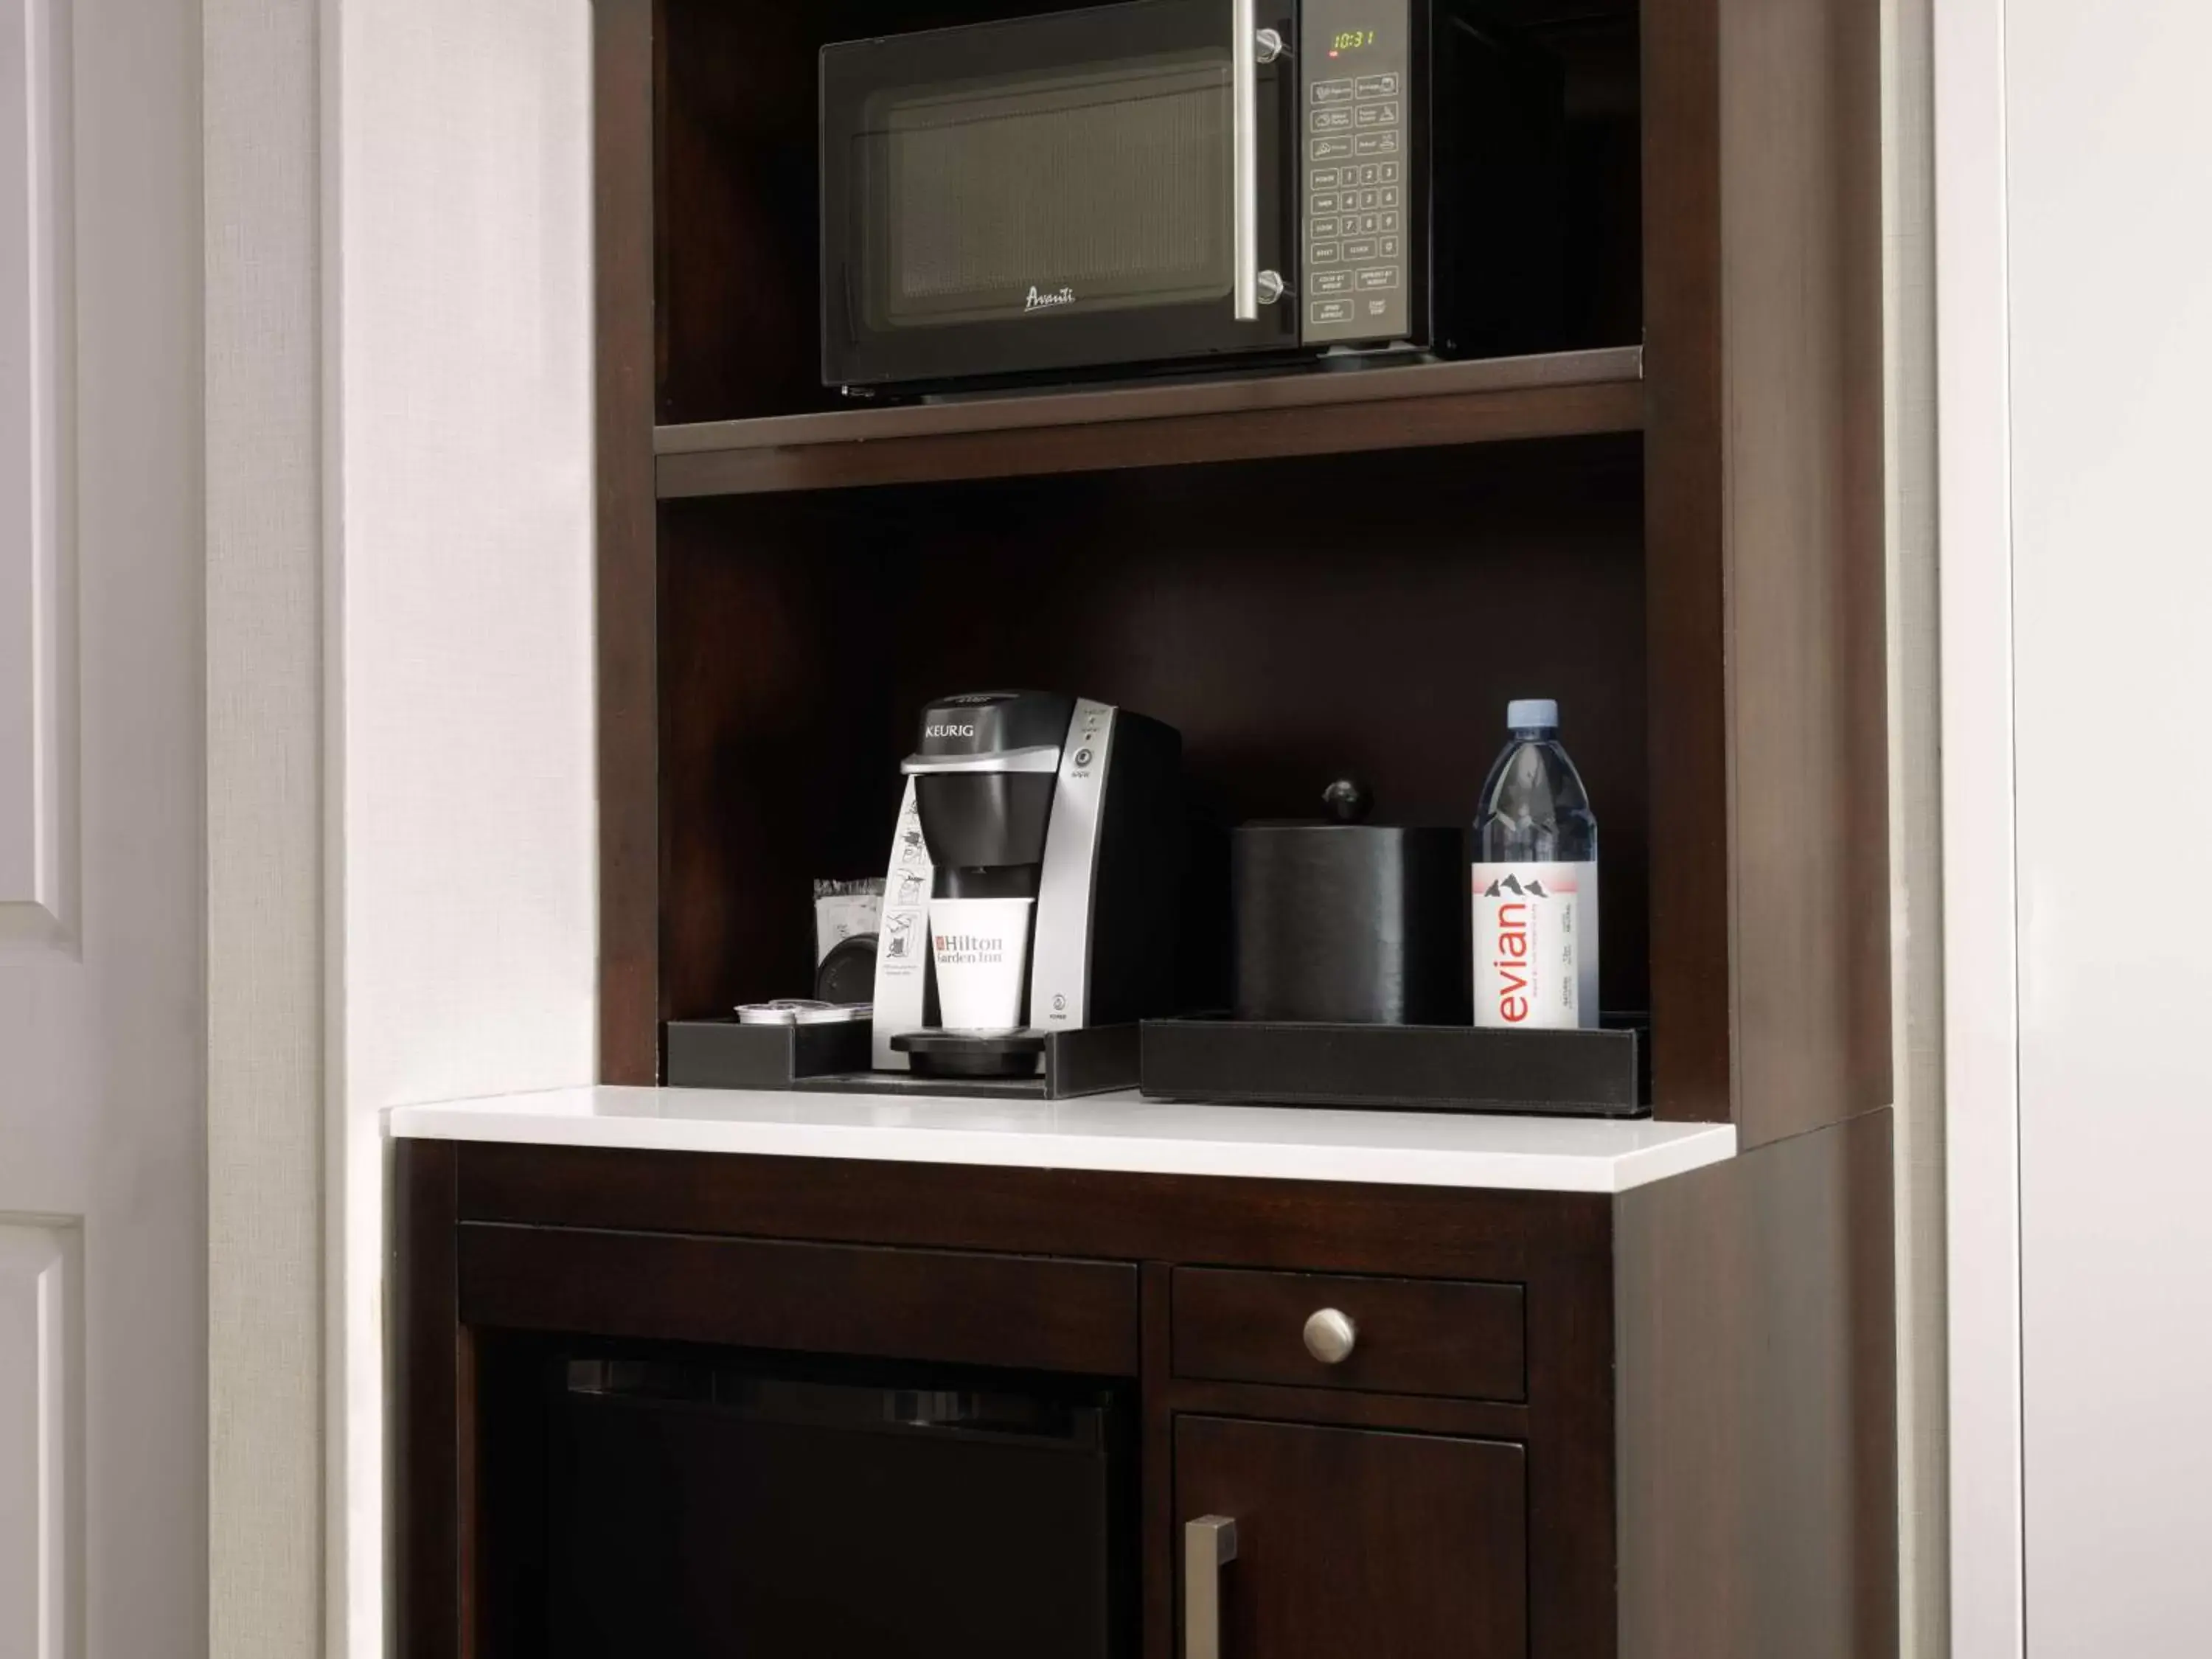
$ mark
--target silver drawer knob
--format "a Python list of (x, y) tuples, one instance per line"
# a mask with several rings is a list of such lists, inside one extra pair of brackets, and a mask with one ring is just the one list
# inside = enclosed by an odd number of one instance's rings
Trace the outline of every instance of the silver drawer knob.
[(1326, 1364), (1338, 1364), (1350, 1357), (1356, 1345), (1358, 1331), (1354, 1320), (1334, 1308), (1325, 1308), (1312, 1314), (1305, 1322), (1303, 1333), (1304, 1346), (1314, 1358)]

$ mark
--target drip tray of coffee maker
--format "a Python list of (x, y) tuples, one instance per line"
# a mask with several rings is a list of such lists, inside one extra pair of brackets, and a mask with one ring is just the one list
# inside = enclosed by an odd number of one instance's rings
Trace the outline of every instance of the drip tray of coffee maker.
[[(968, 1095), (1056, 1100), (1137, 1088), (1140, 1029), (1133, 1022), (1066, 1031), (1027, 1031), (988, 1039), (921, 1031), (892, 1042), (917, 1065), (915, 1072), (870, 1071), (870, 1024), (864, 1020), (827, 1025), (747, 1025), (726, 1018), (667, 1022), (665, 1080), (670, 1086), (906, 1095)], [(973, 1048), (979, 1043), (998, 1047), (1000, 1054), (973, 1058), (966, 1072), (948, 1070), (941, 1044)], [(926, 1060), (923, 1050), (940, 1049)]]
[(949, 1078), (963, 1079), (1031, 1077), (1039, 1073), (1048, 1040), (1042, 1033), (1024, 1030), (1007, 1033), (986, 1035), (940, 1031), (921, 1031), (893, 1036), (890, 1040), (892, 1050), (908, 1054), (916, 1078)]
[(992, 1037), (927, 1030), (894, 1036), (892, 1048), (908, 1056), (912, 1072), (871, 1071), (796, 1079), (791, 1086), (799, 1091), (1002, 1097), (1050, 1100), (1069, 1098), (1136, 1088), (1141, 1036), (1135, 1023), (1063, 1031), (1024, 1030)]

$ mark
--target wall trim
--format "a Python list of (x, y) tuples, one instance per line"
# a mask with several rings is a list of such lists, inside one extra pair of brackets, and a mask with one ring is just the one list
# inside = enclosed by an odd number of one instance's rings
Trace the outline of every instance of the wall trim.
[(319, 0), (202, 0), (205, 613), (209, 1590), (207, 1650), (225, 1659), (293, 1659), (325, 1651), (324, 1379), (322, 508)]
[(2004, 0), (1943, 0), (1934, 8), (1935, 37), (1943, 799), (1952, 1651), (1955, 1659), (2015, 1659), (2025, 1651), (2021, 1377), (2019, 1045), (2014, 831), (2013, 565), (2011, 510)]
[(1948, 1428), (1945, 1265), (1940, 593), (1937, 550), (1936, 253), (1931, 0), (1885, 0), (1884, 163), (1887, 535), (1890, 723), (1893, 1075), (1897, 1081), (1896, 1268), (1899, 1334), (1899, 1652), (1907, 1659), (1942, 1659), (1948, 1652)]

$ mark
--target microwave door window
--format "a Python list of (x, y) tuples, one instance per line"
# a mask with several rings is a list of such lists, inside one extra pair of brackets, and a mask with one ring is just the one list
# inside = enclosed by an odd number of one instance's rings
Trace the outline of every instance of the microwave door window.
[(1225, 50), (1166, 54), (953, 86), (883, 91), (870, 99), (862, 157), (869, 291), (861, 296), (872, 329), (897, 331), (1042, 315), (1079, 315), (1224, 300), (1233, 289), (1231, 71)]

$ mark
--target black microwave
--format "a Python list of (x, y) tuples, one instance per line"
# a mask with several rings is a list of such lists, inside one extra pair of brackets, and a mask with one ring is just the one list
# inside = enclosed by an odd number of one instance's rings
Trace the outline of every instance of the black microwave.
[(1555, 346), (1562, 265), (1563, 78), (1556, 60), (1492, 16), (1481, 0), (1138, 0), (827, 46), (819, 60), (823, 382), (853, 392), (912, 391), (1357, 351), (1490, 356)]

